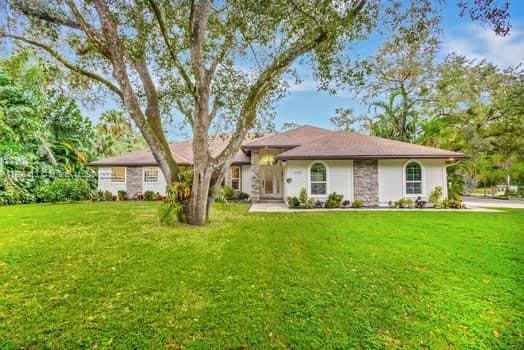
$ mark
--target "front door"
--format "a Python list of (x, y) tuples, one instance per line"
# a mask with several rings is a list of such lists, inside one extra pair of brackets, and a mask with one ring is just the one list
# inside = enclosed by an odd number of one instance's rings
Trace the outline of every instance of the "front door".
[(260, 166), (261, 176), (260, 178), (262, 182), (261, 185), (261, 198), (282, 198), (282, 189), (281, 191), (282, 183), (282, 168), (278, 165), (273, 165), (269, 166)]

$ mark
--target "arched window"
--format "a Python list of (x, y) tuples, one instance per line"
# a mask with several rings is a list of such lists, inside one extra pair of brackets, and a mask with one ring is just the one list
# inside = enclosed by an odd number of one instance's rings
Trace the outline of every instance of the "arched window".
[(405, 170), (405, 187), (407, 195), (418, 195), (422, 194), (422, 169), (420, 164), (416, 162), (411, 162), (406, 165)]
[(321, 163), (314, 163), (310, 169), (310, 191), (311, 195), (327, 195), (327, 171), (325, 165)]

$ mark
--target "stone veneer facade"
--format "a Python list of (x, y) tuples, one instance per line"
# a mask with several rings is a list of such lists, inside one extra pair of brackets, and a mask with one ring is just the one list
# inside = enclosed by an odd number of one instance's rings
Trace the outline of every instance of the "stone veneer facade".
[(133, 198), (137, 193), (143, 193), (143, 167), (127, 167), (126, 180), (126, 185), (127, 189), (126, 191), (129, 198)]
[(353, 163), (354, 198), (363, 201), (365, 206), (379, 206), (379, 196), (378, 192), (379, 188), (378, 177), (378, 160), (354, 160)]
[(258, 202), (260, 198), (260, 155), (259, 150), (251, 150), (251, 165), (250, 169), (251, 173), (251, 191), (250, 196), (251, 202)]

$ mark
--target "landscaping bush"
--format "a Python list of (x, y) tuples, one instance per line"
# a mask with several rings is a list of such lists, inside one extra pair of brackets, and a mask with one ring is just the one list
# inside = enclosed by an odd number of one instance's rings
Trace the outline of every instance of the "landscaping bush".
[(307, 193), (306, 188), (302, 187), (300, 190), (299, 196), (298, 198), (301, 204), (305, 204), (308, 200), (308, 196)]
[(239, 192), (236, 194), (236, 198), (240, 201), (245, 201), (249, 200), (249, 194), (248, 194), (244, 192)]
[(37, 198), (41, 201), (46, 202), (50, 202), (79, 201), (89, 199), (91, 191), (89, 184), (86, 180), (70, 179), (55, 179), (54, 181), (40, 185), (37, 189)]
[(226, 200), (224, 188), (223, 186), (216, 186), (214, 190), (214, 200), (216, 203), (220, 203), (225, 204), (227, 203), (227, 198)]
[(155, 195), (154, 191), (148, 190), (149, 191), (145, 191), (143, 195), (145, 201), (151, 201), (155, 200)]
[(494, 199), (505, 200), (509, 200), (509, 196), (508, 196), (504, 194), (505, 195), (497, 195), (493, 197)]
[(109, 201), (113, 200), (113, 196), (111, 192), (109, 191), (105, 191), (104, 194), (104, 199), (105, 201)]
[(415, 207), (421, 209), (419, 208), (423, 208), (425, 207), (427, 202), (424, 200), (422, 200), (420, 196), (416, 198), (415, 203)]
[(342, 202), (343, 196), (343, 195), (342, 195), (335, 192), (329, 194), (328, 198), (325, 204), (325, 207), (328, 208), (340, 208)]
[(352, 208), (362, 208), (363, 206), (363, 201), (358, 199), (357, 199), (352, 202)]
[(350, 208), (350, 204), (351, 204), (349, 200), (344, 200), (342, 203), (342, 207), (348, 208), (349, 206)]
[(90, 195), (90, 200), (94, 202), (101, 202), (105, 200), (105, 196), (103, 191), (99, 190), (97, 191), (92, 191)]
[(139, 192), (135, 194), (133, 198), (134, 200), (138, 200), (140, 201), (144, 200), (144, 194), (143, 194), (140, 192)]
[(303, 204), (304, 208), (309, 209), (315, 208), (315, 203), (314, 199), (310, 198)]
[(414, 205), (414, 203), (412, 199), (410, 198), (401, 198), (400, 200), (395, 203), (395, 207), (400, 208), (412, 208)]
[(296, 197), (290, 197), (292, 196), (288, 197), (287, 198), (288, 207), (292, 208), (296, 208), (300, 207), (300, 202), (298, 198)]
[(435, 208), (439, 208), (442, 207), (442, 200), (443, 194), (442, 187), (440, 186), (436, 186), (430, 194), (428, 200)]
[(229, 201), (235, 200), (235, 191), (233, 188), (233, 187), (226, 185), (227, 186), (223, 186), (225, 199)]
[(315, 208), (323, 208), (324, 206), (324, 202), (320, 200), (317, 200), (315, 203)]
[(446, 208), (455, 209), (459, 209), (463, 208), (463, 204), (461, 199), (457, 198), (453, 198), (449, 199), (445, 199), (442, 203), (442, 207), (448, 209)]
[(119, 190), (117, 193), (117, 198), (119, 201), (123, 201), (128, 199), (127, 192), (123, 190)]

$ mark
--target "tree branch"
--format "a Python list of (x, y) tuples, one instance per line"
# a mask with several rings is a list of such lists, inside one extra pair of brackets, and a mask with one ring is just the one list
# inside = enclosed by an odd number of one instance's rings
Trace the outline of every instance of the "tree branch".
[(193, 95), (195, 94), (195, 88), (193, 83), (190, 78), (179, 59), (177, 54), (174, 48), (171, 43), (161, 11), (157, 3), (153, 0), (148, 0), (149, 4), (150, 4), (160, 28), (161, 33), (164, 41), (167, 47), (174, 64), (185, 83), (187, 88), (189, 92)]
[(105, 78), (93, 72), (87, 70), (67, 60), (62, 56), (57, 53), (54, 49), (49, 46), (44, 44), (24, 37), (11, 34), (5, 33), (0, 32), (1, 37), (11, 38), (39, 48), (45, 51), (70, 70), (103, 84), (107, 87), (112, 91), (121, 97), (123, 97), (122, 91), (115, 85)]
[(31, 2), (29, 6), (26, 2), (15, 2), (14, 7), (28, 17), (34, 18), (42, 20), (46, 22), (52, 23), (64, 26), (74, 29), (81, 29), (80, 24), (72, 19), (67, 17), (64, 13), (60, 13), (59, 10), (46, 8), (45, 4), (41, 2)]

